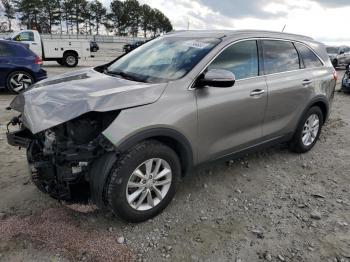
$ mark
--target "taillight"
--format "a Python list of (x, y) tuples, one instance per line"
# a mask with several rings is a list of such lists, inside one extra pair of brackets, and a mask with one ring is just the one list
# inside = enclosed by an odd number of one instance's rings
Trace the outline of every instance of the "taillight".
[(41, 57), (37, 56), (36, 57), (34, 63), (39, 65), (43, 65), (41, 64), (43, 63)]
[(333, 73), (333, 78), (336, 82), (338, 78), (336, 70), (334, 70)]

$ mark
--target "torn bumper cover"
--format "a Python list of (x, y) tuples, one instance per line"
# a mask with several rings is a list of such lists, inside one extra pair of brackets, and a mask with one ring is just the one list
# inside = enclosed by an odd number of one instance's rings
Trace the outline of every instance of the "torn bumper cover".
[[(7, 133), (7, 140), (10, 145), (26, 148), (30, 177), (39, 190), (47, 194), (56, 199), (74, 203), (86, 203), (91, 197), (90, 182), (90, 170), (95, 160), (106, 153), (113, 151), (114, 147), (102, 134), (97, 135), (95, 138), (88, 142), (84, 141), (78, 141), (76, 137), (68, 135), (67, 140), (61, 139), (67, 135), (67, 131), (71, 132), (69, 125), (65, 125), (49, 130), (33, 135), (28, 129), (23, 127), (19, 130)], [(79, 134), (79, 139), (81, 139), (82, 134)]]

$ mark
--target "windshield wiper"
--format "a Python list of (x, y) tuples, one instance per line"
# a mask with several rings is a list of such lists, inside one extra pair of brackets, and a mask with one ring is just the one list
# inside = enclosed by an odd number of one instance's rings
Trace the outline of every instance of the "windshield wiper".
[(142, 82), (148, 82), (145, 79), (138, 77), (135, 76), (122, 71), (110, 71), (107, 69), (104, 71), (108, 74), (113, 76), (118, 75), (125, 79), (133, 81)]

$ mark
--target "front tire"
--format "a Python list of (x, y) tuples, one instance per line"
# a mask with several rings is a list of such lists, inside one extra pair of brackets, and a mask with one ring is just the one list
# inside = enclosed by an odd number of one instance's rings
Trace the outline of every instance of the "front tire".
[(155, 216), (161, 212), (171, 201), (175, 193), (181, 174), (181, 168), (179, 159), (176, 153), (169, 147), (155, 140), (149, 140), (136, 145), (123, 155), (119, 159), (113, 167), (110, 173), (110, 177), (106, 185), (106, 195), (108, 205), (113, 212), (123, 219), (130, 222), (142, 222)]
[(303, 153), (307, 152), (313, 148), (319, 138), (324, 120), (323, 114), (321, 110), (318, 106), (314, 106), (308, 110), (301, 120), (295, 133), (290, 143), (290, 149), (297, 153)]

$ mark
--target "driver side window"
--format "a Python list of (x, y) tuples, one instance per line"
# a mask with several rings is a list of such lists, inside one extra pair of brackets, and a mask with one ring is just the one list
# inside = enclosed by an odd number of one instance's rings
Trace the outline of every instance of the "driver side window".
[(259, 67), (258, 64), (258, 55), (257, 42), (254, 40), (247, 40), (232, 45), (227, 48), (208, 66), (208, 70), (213, 69), (222, 69), (230, 71), (235, 75), (236, 80), (258, 76)]

